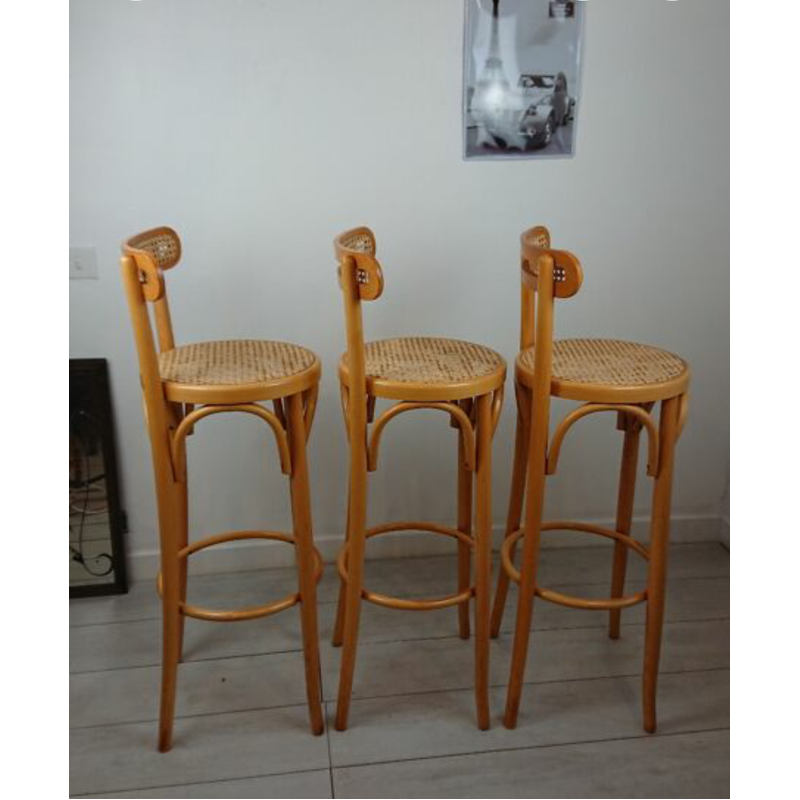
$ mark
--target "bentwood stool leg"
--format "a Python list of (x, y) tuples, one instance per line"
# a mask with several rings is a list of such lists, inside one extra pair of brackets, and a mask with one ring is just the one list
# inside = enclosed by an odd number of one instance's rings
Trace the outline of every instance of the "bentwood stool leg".
[(662, 400), (659, 427), (659, 466), (653, 493), (647, 591), (643, 692), (644, 727), (647, 732), (656, 732), (656, 694), (664, 611), (672, 484), (674, 467), (674, 453), (678, 432), (678, 416), (680, 396)]
[[(184, 438), (176, 449), (177, 460), (170, 455), (168, 456), (172, 471), (171, 478), (166, 484), (174, 505), (176, 541), (178, 551), (189, 545), (189, 516), (186, 442)], [(166, 420), (169, 430), (166, 438), (171, 437), (183, 417), (183, 408), (178, 404), (165, 404)], [(178, 569), (179, 598), (181, 603), (186, 604), (187, 595), (188, 559), (178, 558)], [(179, 663), (183, 658), (183, 647), (185, 623), (185, 614), (179, 613), (177, 650)]]
[(323, 732), (323, 718), (321, 705), (320, 668), (317, 629), (316, 602), (315, 559), (312, 534), (306, 448), (307, 432), (304, 418), (302, 394), (298, 393), (287, 398), (288, 407), (287, 422), (292, 469), (290, 486), (293, 520), (293, 535), (295, 542), (299, 581), (301, 620), (304, 655), (306, 686), (310, 720), (313, 734), (318, 735)]
[(537, 576), (545, 486), (545, 463), (547, 448), (548, 422), (548, 407), (542, 406), (532, 410), (530, 425), (530, 445), (526, 493), (527, 501), (521, 570), (518, 598), (518, 606), (509, 682), (504, 720), (504, 725), (508, 728), (516, 727), (525, 669), (532, 618)]
[[(337, 647), (342, 646), (345, 614), (347, 585), (343, 578), (339, 578), (339, 589), (334, 630), (332, 637), (332, 646)], [(348, 494), (345, 533), (345, 545), (350, 541), (350, 492), (348, 488)]]
[[(458, 448), (458, 495), (457, 526), (459, 530), (470, 536), (472, 532), (472, 486), (473, 476), (466, 464), (466, 451), (463, 433), (459, 429)], [(458, 593), (468, 590), (471, 584), (471, 562), (472, 556), (471, 549), (468, 543), (458, 540)], [(469, 599), (458, 605), (459, 636), (463, 639), (468, 639), (470, 635), (469, 608)]]
[[(615, 530), (626, 535), (630, 535), (634, 502), (641, 424), (636, 418), (620, 412), (620, 425), (624, 427), (624, 439), (620, 471)], [(628, 548), (623, 542), (616, 540), (614, 546), (612, 577), (610, 598), (619, 598), (623, 596), (627, 562)], [(620, 635), (621, 609), (615, 608), (609, 611), (609, 638), (618, 639)]]
[(478, 728), (486, 731), (490, 726), (488, 691), (489, 679), (489, 640), (491, 573), (491, 454), (493, 426), (492, 413), (492, 396), (486, 393), (477, 399), (477, 416), (476, 510), (475, 561), (475, 683)]
[[(334, 629), (332, 637), (332, 646), (339, 647), (342, 645), (343, 638), (347, 588), (345, 580), (340, 575), (339, 582), (339, 588)], [(345, 426), (348, 438), (350, 437), (348, 422), (349, 393), (345, 387), (340, 387)], [(345, 532), (345, 546), (350, 541), (350, 507), (351, 487), (349, 483), (348, 487)]]
[[(506, 538), (519, 529), (523, 505), (527, 465), (529, 437), (528, 419), (530, 402), (530, 390), (516, 383), (517, 413), (514, 458), (505, 534)], [(510, 579), (505, 570), (501, 568), (492, 612), (490, 633), (492, 638), (497, 638), (501, 627)], [(516, 542), (511, 551), (513, 561)]]
[(354, 523), (351, 531), (348, 558), (348, 575), (347, 590), (345, 594), (345, 603), (342, 650), (340, 665), (340, 676), (335, 721), (336, 730), (344, 731), (347, 727), (354, 674), (361, 608), (361, 592), (363, 581), (363, 566), (365, 535), (365, 526)]
[(177, 683), (177, 671), (179, 659), (178, 645), (180, 632), (180, 612), (178, 604), (178, 587), (177, 574), (171, 579), (167, 577), (170, 572), (178, 573), (177, 570), (169, 570), (165, 564), (162, 572), (163, 578), (163, 625), (162, 676), (158, 748), (160, 752), (168, 752), (172, 746), (172, 734)]
[(526, 529), (523, 539), (522, 574), (519, 586), (517, 613), (509, 682), (504, 719), (505, 727), (512, 729), (516, 727), (526, 663), (533, 609), (536, 576), (539, 556), (542, 489), (535, 493), (531, 492), (528, 502), (530, 506), (539, 506), (538, 522), (532, 521), (536, 514), (529, 511), (526, 517)]
[[(340, 677), (335, 720), (336, 730), (345, 730), (347, 726), (354, 673), (360, 616), (363, 579), (363, 568), (366, 533), (367, 467), (365, 446), (354, 446), (351, 442), (351, 453), (348, 538), (349, 548), (347, 560), (348, 578), (346, 586), (342, 652), (340, 666)], [(353, 430), (362, 430), (366, 422), (366, 409), (359, 408), (353, 415), (357, 422), (359, 414), (364, 414), (363, 425), (353, 424)]]
[[(175, 484), (178, 537), (178, 548), (185, 548), (188, 544), (188, 525), (189, 521), (188, 516), (189, 512), (188, 503), (188, 477), (185, 472)], [(187, 598), (188, 559), (182, 558), (178, 562), (179, 578), (179, 596), (181, 603), (185, 603)], [(183, 661), (183, 647), (185, 623), (185, 616), (181, 613), (179, 617), (179, 631), (177, 648), (179, 661)], [(186, 464), (185, 449), (184, 443), (183, 458), (183, 463)]]
[(164, 752), (171, 750), (177, 681), (177, 673), (180, 654), (182, 619), (180, 608), (181, 584), (181, 573), (178, 554), (179, 547), (178, 486), (172, 479), (170, 464), (163, 464), (159, 476), (160, 485), (158, 494), (159, 520), (162, 540), (161, 544), (162, 603), (162, 676), (159, 723), (158, 750)]

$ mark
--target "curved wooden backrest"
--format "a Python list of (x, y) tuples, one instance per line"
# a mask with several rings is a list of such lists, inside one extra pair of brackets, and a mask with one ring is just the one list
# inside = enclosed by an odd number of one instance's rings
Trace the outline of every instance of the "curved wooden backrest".
[(158, 355), (148, 307), (152, 305), (159, 351), (163, 352), (175, 348), (173, 332), (163, 273), (177, 264), (181, 256), (181, 243), (177, 233), (169, 227), (163, 226), (144, 231), (122, 242), (121, 270), (133, 326), (149, 424), (161, 431), (168, 410), (163, 398), (158, 363)]
[[(126, 282), (129, 287), (129, 303), (133, 302), (130, 292), (137, 287), (143, 299), (153, 304), (160, 351), (172, 349), (175, 345), (163, 272), (175, 266), (180, 261), (182, 250), (180, 238), (172, 228), (165, 226), (160, 226), (135, 235), (123, 242), (121, 246), (123, 255), (122, 264), (124, 278), (126, 270), (134, 270), (136, 281)], [(149, 327), (149, 315), (146, 319)]]
[(383, 292), (383, 274), (379, 263), (375, 257), (376, 247), (375, 236), (368, 227), (361, 227), (345, 231), (334, 239), (335, 256), (339, 262), (338, 275), (344, 301), (347, 349), (347, 364), (349, 374), (346, 409), (347, 424), (351, 451), (351, 486), (356, 475), (365, 476), (367, 468), (367, 402), (365, 358), (361, 300), (376, 300)]
[[(552, 249), (550, 233), (545, 226), (534, 226), (521, 234), (521, 307), (520, 350), (533, 347), (538, 336), (537, 330), (540, 322), (552, 326), (553, 299), (570, 297), (578, 292), (582, 284), (583, 274), (580, 262), (571, 252)], [(537, 320), (544, 314), (548, 319)], [(547, 358), (546, 352), (541, 352), (542, 357)], [(549, 351), (549, 345), (543, 349)]]
[(579, 261), (571, 252), (552, 249), (549, 231), (543, 226), (536, 226), (524, 232), (521, 237), (522, 261), (521, 265), (523, 282), (536, 291), (540, 269), (540, 261), (543, 256), (549, 256), (553, 261), (554, 296), (560, 298), (571, 297), (579, 291), (583, 280), (583, 272)]
[(376, 243), (374, 235), (368, 227), (360, 227), (344, 232), (334, 239), (334, 249), (339, 265), (339, 277), (340, 285), (344, 288), (342, 269), (354, 269), (358, 292), (360, 300), (375, 300), (382, 294), (384, 282), (381, 267), (375, 256), (376, 250)]
[(163, 271), (170, 269), (177, 264), (181, 256), (181, 242), (176, 232), (169, 227), (163, 226), (145, 231), (129, 238), (122, 245), (122, 252), (132, 258), (137, 266), (145, 298), (151, 302), (155, 302), (164, 296), (165, 289)]

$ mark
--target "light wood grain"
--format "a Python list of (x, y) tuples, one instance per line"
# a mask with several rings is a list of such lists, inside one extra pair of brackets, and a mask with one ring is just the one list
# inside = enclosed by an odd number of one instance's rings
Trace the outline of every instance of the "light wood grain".
[[(619, 638), (622, 609), (643, 603), (647, 605), (642, 697), (643, 725), (647, 732), (656, 731), (656, 690), (664, 613), (671, 491), (675, 445), (688, 415), (689, 368), (682, 359), (658, 348), (614, 340), (587, 339), (553, 342), (555, 299), (575, 296), (584, 281), (579, 259), (567, 251), (553, 250), (548, 229), (538, 226), (521, 234), (521, 349), (515, 368), (518, 402), (517, 436), (505, 541), (501, 549), (502, 572), (496, 592), (492, 622), (493, 635), (500, 630), (510, 580), (518, 581), (517, 614), (504, 722), (509, 729), (517, 726), (535, 597), (578, 610), (609, 609), (609, 638)], [(614, 412), (625, 435), (619, 483), (615, 529), (579, 522), (543, 521), (546, 476), (556, 473), (561, 444), (575, 422), (587, 415), (605, 411)], [(614, 539), (611, 596), (607, 598), (586, 598), (542, 586), (538, 576), (541, 532), (561, 527)], [(647, 474), (655, 479), (649, 548), (630, 537), (640, 432), (643, 427), (648, 435)], [(629, 548), (648, 560), (647, 587), (626, 595), (624, 589)], [(551, 439), (549, 435), (549, 408), (553, 396), (585, 401), (560, 421)], [(513, 565), (516, 542), (521, 539), (523, 548), (520, 570)], [(520, 528), (523, 475), (527, 500), (523, 524)], [(531, 393), (531, 413), (519, 401), (522, 392)], [(658, 431), (652, 412), (655, 404), (661, 402)]]
[[(179, 663), (183, 657), (185, 616), (216, 621), (240, 621), (276, 613), (300, 602), (311, 730), (320, 734), (323, 724), (319, 682), (315, 587), (322, 571), (321, 559), (313, 547), (305, 447), (316, 402), (316, 390), (321, 370), (317, 357), (305, 348), (280, 342), (214, 342), (175, 347), (163, 271), (176, 267), (183, 251), (176, 231), (162, 226), (133, 236), (122, 245), (121, 269), (136, 343), (147, 425), (150, 440), (157, 498), (161, 568), (157, 583), (162, 600), (163, 639), (161, 701), (159, 719), (158, 750), (171, 750)], [(269, 531), (233, 531), (189, 542), (189, 505), (185, 440), (200, 421), (211, 415), (233, 412), (252, 413), (268, 424), (275, 436), (283, 472), (289, 476), (294, 526), (293, 536)], [(187, 603), (187, 564), (189, 556), (214, 545), (242, 538), (268, 538), (286, 542), (297, 548), (298, 591), (268, 605), (225, 611), (203, 608)], [(158, 346), (153, 334), (148, 304), (153, 304)], [(257, 402), (272, 399), (276, 411), (269, 411)]]
[[(342, 647), (335, 724), (339, 731), (347, 729), (356, 663), (362, 600), (399, 610), (428, 611), (458, 605), (458, 634), (463, 638), (470, 637), (469, 601), (475, 597), (475, 690), (478, 728), (488, 728), (489, 625), (491, 566), (491, 443), (502, 405), (506, 365), (499, 355), (483, 346), (457, 340), (411, 337), (364, 343), (361, 301), (373, 301), (384, 292), (384, 275), (377, 260), (375, 235), (365, 226), (342, 233), (334, 242), (345, 313), (347, 349), (339, 364), (342, 403), (350, 451), (346, 541), (337, 562), (341, 583), (332, 643)], [(367, 471), (377, 469), (379, 440), (386, 424), (401, 413), (430, 409), (445, 411), (458, 431), (458, 457), (457, 528), (421, 521), (394, 522), (367, 528)], [(377, 592), (364, 587), (364, 563), (366, 542), (376, 535), (403, 530), (426, 531), (458, 540), (458, 568), (456, 593), (426, 599), (408, 599)], [(370, 435), (367, 426), (373, 422), (376, 397), (399, 400), (379, 416)], [(474, 551), (474, 585), (470, 585), (470, 550)], [(472, 495), (473, 481), (475, 485), (474, 513)]]

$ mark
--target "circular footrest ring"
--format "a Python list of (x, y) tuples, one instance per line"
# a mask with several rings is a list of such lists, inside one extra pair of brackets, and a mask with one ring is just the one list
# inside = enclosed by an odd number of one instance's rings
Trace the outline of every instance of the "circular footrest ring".
[[(608, 610), (629, 607), (647, 600), (646, 590), (618, 598), (583, 598), (536, 586), (535, 594), (545, 600), (569, 607), (590, 610)], [(540, 530), (569, 530), (600, 535), (619, 541), (645, 559), (649, 559), (649, 553), (646, 547), (629, 536), (613, 529), (581, 522), (565, 521), (543, 522)], [(503, 569), (514, 582), (519, 583), (522, 576), (513, 564), (511, 550), (523, 534), (523, 529), (518, 529), (507, 536), (501, 547), (501, 561)]]
[[(210, 621), (241, 621), (255, 619), (271, 615), (287, 609), (301, 601), (301, 592), (297, 592), (265, 605), (242, 609), (222, 610), (207, 609), (179, 601), (180, 612), (185, 616)], [(204, 538), (179, 550), (178, 559), (186, 559), (191, 554), (223, 542), (251, 539), (260, 539), (280, 541), (294, 545), (296, 544), (294, 537), (284, 533), (268, 531), (234, 531)], [(318, 549), (314, 547), (315, 568), (314, 581), (318, 584), (323, 572), (323, 561)], [(161, 570), (159, 571), (156, 582), (158, 595), (163, 597), (163, 582)]]
[[(404, 610), (434, 610), (461, 604), (475, 595), (475, 588), (473, 586), (461, 592), (443, 597), (424, 600), (415, 600), (390, 596), (375, 592), (362, 588), (361, 597), (369, 602), (389, 608)], [(386, 524), (367, 529), (365, 533), (365, 539), (392, 532), (400, 532), (423, 531), (454, 538), (473, 547), (475, 543), (470, 536), (462, 531), (435, 523), (419, 522), (399, 522)], [(346, 542), (342, 548), (337, 559), (337, 570), (342, 580), (347, 583), (349, 579), (347, 568), (347, 557), (351, 546)]]

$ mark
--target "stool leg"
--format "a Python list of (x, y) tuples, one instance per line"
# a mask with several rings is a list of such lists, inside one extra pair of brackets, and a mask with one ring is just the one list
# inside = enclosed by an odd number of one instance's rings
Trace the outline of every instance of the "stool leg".
[(491, 525), (491, 462), (492, 432), (491, 395), (487, 394), (478, 397), (477, 420), (476, 511), (475, 556), (475, 683), (478, 728), (486, 731), (490, 726), (488, 689), (489, 681), (489, 646), (492, 530)]
[(172, 734), (177, 683), (177, 671), (180, 655), (179, 648), (181, 615), (179, 609), (179, 576), (177, 566), (177, 558), (172, 558), (171, 563), (167, 563), (169, 557), (162, 559), (162, 573), (163, 597), (162, 601), (163, 621), (162, 660), (162, 678), (158, 749), (162, 752), (168, 752), (172, 746)]
[(504, 725), (508, 728), (516, 728), (525, 669), (531, 626), (536, 585), (545, 487), (545, 468), (548, 428), (548, 406), (543, 405), (536, 415), (532, 415), (530, 426), (530, 439), (526, 493), (527, 503), (525, 516), (522, 559), (514, 640), (504, 719)]
[[(186, 473), (176, 484), (176, 499), (178, 523), (178, 548), (182, 549), (188, 545), (188, 480)], [(188, 558), (181, 558), (178, 562), (179, 599), (185, 605), (187, 594)], [(185, 616), (181, 612), (179, 616), (177, 649), (179, 661), (183, 661), (183, 651)], [(182, 463), (186, 463), (185, 449)]]
[[(527, 469), (528, 431), (528, 419), (530, 399), (530, 391), (518, 383), (516, 387), (517, 405), (517, 414), (513, 468), (505, 534), (506, 538), (519, 528), (523, 504), (525, 483)], [(495, 638), (499, 635), (509, 586), (509, 575), (500, 567), (491, 620), (491, 637)], [(510, 555), (514, 558), (514, 549)]]
[[(618, 497), (615, 528), (618, 532), (630, 535), (634, 502), (639, 443), (641, 426), (636, 420), (626, 416), (623, 447), (618, 492)], [(610, 597), (615, 598), (623, 597), (628, 549), (623, 542), (615, 541)], [(618, 639), (620, 635), (621, 609), (611, 609), (609, 613), (609, 638)]]
[(164, 752), (171, 750), (180, 647), (182, 618), (179, 605), (181, 593), (181, 573), (178, 556), (180, 529), (178, 502), (179, 488), (172, 478), (170, 466), (160, 464), (158, 470), (158, 481), (157, 490), (161, 547), (162, 600), (162, 675), (159, 722), (158, 750)]
[(301, 600), (301, 617), (307, 697), (312, 732), (317, 735), (323, 733), (323, 718), (321, 705), (320, 670), (317, 623), (315, 568), (315, 558), (312, 532), (306, 447), (306, 429), (304, 420), (302, 395), (298, 393), (288, 397), (288, 430), (292, 469), (290, 480), (293, 525)]
[[(346, 584), (344, 580), (340, 578), (336, 614), (332, 639), (332, 646), (339, 647), (342, 645), (344, 625), (344, 614), (346, 603)], [(345, 393), (344, 387), (340, 386), (340, 390), (342, 393), (342, 405), (346, 432), (349, 440), (349, 435), (348, 403), (349, 395)], [(348, 487), (345, 533), (345, 543), (349, 543), (350, 537), (349, 533), (350, 527), (350, 485)]]
[[(339, 588), (334, 629), (332, 637), (332, 645), (339, 648), (342, 644), (344, 625), (344, 615), (346, 603), (346, 583), (340, 577), (339, 584)], [(348, 489), (348, 495), (345, 534), (345, 543), (349, 542), (350, 538), (349, 532), (350, 526), (350, 492)]]
[[(173, 463), (173, 474), (172, 489), (174, 496), (176, 518), (177, 544), (178, 549), (185, 548), (189, 544), (188, 464), (185, 437), (179, 444), (178, 463), (180, 467)], [(180, 404), (169, 403), (165, 408), (171, 438), (185, 411)], [(183, 558), (178, 561), (179, 587), (179, 593), (180, 601), (185, 604), (187, 591), (188, 558)], [(185, 617), (182, 612), (179, 617), (178, 650), (179, 661), (183, 661), (183, 650)]]
[(347, 726), (354, 673), (361, 605), (361, 597), (363, 582), (363, 569), (366, 529), (366, 510), (367, 470), (365, 437), (353, 431), (366, 431), (365, 420), (358, 416), (354, 425), (351, 419), (351, 435), (350, 439), (351, 457), (350, 471), (348, 529), (349, 551), (346, 563), (348, 576), (346, 588), (341, 663), (335, 723), (336, 730), (344, 731)]
[[(459, 427), (458, 444), (458, 494), (457, 527), (461, 531), (470, 536), (472, 529), (472, 473), (465, 465), (465, 453), (464, 438)], [(471, 581), (471, 548), (467, 543), (458, 540), (458, 591), (463, 592), (469, 588)], [(459, 636), (463, 639), (468, 639), (470, 635), (469, 608), (470, 602), (466, 600), (458, 605)]]
[(678, 410), (680, 398), (676, 397), (662, 401), (660, 420), (658, 473), (654, 484), (648, 571), (644, 663), (643, 680), (643, 717), (645, 731), (652, 733), (656, 731), (656, 693), (664, 610), (672, 483), (674, 468), (674, 453), (677, 433)]

